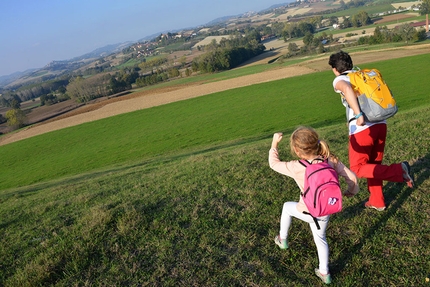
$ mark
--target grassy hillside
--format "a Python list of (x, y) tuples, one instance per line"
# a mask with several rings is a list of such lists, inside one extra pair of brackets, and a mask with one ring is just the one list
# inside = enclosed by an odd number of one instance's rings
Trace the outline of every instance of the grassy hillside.
[[(293, 180), (277, 174), (268, 167), (267, 158), (273, 132), (282, 131), (289, 133), (299, 124), (313, 125), (343, 161), (347, 163), (347, 133), (343, 117), (344, 111), (331, 87), (332, 73), (324, 72), (216, 94), (124, 115), (50, 133), (0, 147), (2, 162), (0, 201), (0, 285), (9, 286), (320, 286), (319, 279), (312, 273), (318, 262), (309, 226), (294, 220), (288, 251), (282, 251), (272, 242), (279, 229), (279, 219), (283, 202), (298, 199), (298, 190)], [(430, 54), (376, 64), (396, 93), (400, 111), (389, 123), (385, 163), (409, 160), (416, 178), (417, 188), (413, 190), (400, 183), (387, 183), (384, 188), (388, 207), (384, 212), (364, 209), (363, 205), (368, 196), (364, 182), (360, 181), (362, 188), (357, 196), (345, 200), (343, 212), (331, 218), (327, 234), (330, 247), (330, 268), (335, 286), (422, 286), (430, 272), (429, 247), (430, 215), (428, 211), (430, 180), (429, 161), (430, 126), (427, 116), (430, 111), (424, 63), (428, 62)], [(286, 141), (281, 144), (281, 158), (290, 159)], [(408, 67), (408, 73), (401, 73), (398, 67)]]
[[(147, 161), (157, 160), (168, 154), (189, 153), (229, 145), (239, 142), (247, 142), (264, 137), (276, 130), (291, 130), (298, 124), (304, 123), (317, 127), (344, 122), (344, 109), (339, 103), (339, 97), (332, 90), (331, 83), (334, 75), (328, 71), (236, 89), (109, 118), (72, 127), (27, 139), (0, 147), (3, 171), (0, 175), (0, 189), (11, 188), (82, 173), (94, 170), (114, 168), (118, 165), (138, 164)], [(376, 63), (395, 93), (401, 111), (406, 111), (416, 106), (416, 103), (428, 102), (429, 86), (422, 84), (427, 81), (426, 65), (421, 64), (430, 60), (430, 54)], [(399, 71), (398, 67), (408, 67), (408, 74)]]
[[(316, 252), (308, 226), (295, 220), (291, 232), (289, 251), (282, 251), (271, 241), (278, 231), (279, 218), (283, 201), (298, 199), (298, 190), (293, 181), (277, 174), (268, 167), (267, 156), (271, 138), (260, 139), (187, 156), (176, 155), (166, 156), (163, 162), (142, 163), (109, 172), (84, 173), (75, 177), (1, 193), (1, 216), (0, 283), (5, 286), (87, 286), (92, 285), (123, 286), (318, 286), (320, 280), (313, 275), (313, 268), (317, 266)], [(430, 215), (427, 210), (429, 202), (429, 126), (426, 116), (430, 111), (428, 106), (401, 113), (389, 122), (391, 134), (388, 139), (386, 162), (409, 160), (415, 175), (418, 188), (412, 191), (403, 184), (388, 183), (384, 188), (389, 209), (383, 212), (364, 209), (363, 204), (367, 197), (367, 192), (363, 187), (358, 196), (346, 200), (343, 213), (333, 216), (327, 233), (331, 251), (330, 266), (335, 286), (421, 286), (429, 272), (429, 241)], [(317, 129), (342, 159), (347, 159), (344, 123)], [(281, 156), (286, 159), (290, 157), (283, 142)]]

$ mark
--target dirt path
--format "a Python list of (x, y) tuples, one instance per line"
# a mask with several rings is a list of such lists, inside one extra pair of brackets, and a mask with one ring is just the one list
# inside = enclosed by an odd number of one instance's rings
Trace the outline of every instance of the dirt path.
[[(79, 109), (75, 113), (42, 123), (34, 125), (14, 133), (8, 134), (0, 138), (0, 145), (3, 145), (38, 135), (68, 127), (125, 113), (178, 101), (245, 86), (277, 80), (294, 76), (312, 73), (330, 69), (327, 63), (329, 55), (324, 55), (323, 57), (287, 67), (281, 67), (260, 73), (211, 83), (189, 85), (185, 87), (181, 86), (173, 88), (157, 90), (143, 93), (134, 93), (129, 96), (113, 99), (100, 104)], [(397, 58), (426, 53), (430, 53), (430, 44), (414, 46), (393, 49), (382, 51), (357, 53), (351, 54), (354, 60), (354, 64), (358, 65), (369, 62)], [(265, 61), (267, 64), (267, 57)]]

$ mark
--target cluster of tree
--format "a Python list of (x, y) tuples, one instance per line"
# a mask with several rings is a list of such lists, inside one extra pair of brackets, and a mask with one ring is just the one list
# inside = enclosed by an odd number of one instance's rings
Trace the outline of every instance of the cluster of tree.
[(70, 98), (66, 92), (64, 90), (64, 93), (51, 93), (40, 96), (40, 104), (41, 106), (45, 105), (47, 106), (64, 101), (70, 99)]
[[(53, 93), (64, 93), (66, 89), (65, 87), (68, 85), (69, 81), (67, 77), (64, 77), (60, 79), (51, 80), (40, 83), (30, 85), (21, 87), (12, 93), (15, 94), (23, 101), (31, 100), (46, 94)], [(8, 94), (5, 95), (8, 96)]]
[(170, 78), (173, 78), (179, 76), (180, 72), (178, 68), (173, 66), (166, 57), (157, 57), (150, 60), (144, 61), (137, 66), (144, 74), (139, 76), (135, 79), (135, 83), (138, 87), (142, 87), (156, 84), (162, 82), (166, 81)]
[(372, 24), (373, 22), (367, 12), (363, 11), (360, 11), (359, 13), (352, 16), (348, 18), (344, 16), (343, 19), (342, 23), (340, 24), (340, 28), (345, 29), (345, 28), (354, 27), (360, 27)]
[(285, 41), (286, 41), (291, 38), (299, 38), (304, 36), (309, 33), (313, 34), (315, 31), (316, 27), (316, 23), (312, 21), (305, 20), (298, 22), (286, 23), (284, 28), (282, 32), (282, 35)]
[[(140, 77), (136, 79), (136, 82), (135, 82), (138, 87), (143, 87), (153, 85), (162, 82), (166, 81), (169, 79), (176, 78), (182, 75), (178, 68), (176, 67), (171, 67), (166, 70), (164, 69), (157, 69), (157, 71), (151, 71), (151, 72)], [(190, 74), (188, 69), (187, 68), (185, 72), (186, 76), (190, 76), (192, 74)]]
[(160, 67), (161, 66), (165, 65), (168, 61), (167, 57), (157, 57), (150, 60), (145, 60), (137, 66), (143, 71), (151, 71)]
[(110, 80), (110, 76), (106, 74), (101, 75), (97, 75), (89, 78), (84, 78), (80, 76), (73, 79), (67, 87), (67, 92), (70, 97), (80, 102), (86, 102), (96, 98), (109, 95), (111, 93), (107, 87)]
[(385, 26), (381, 27), (376, 27), (372, 36), (360, 37), (358, 41), (358, 45), (365, 44), (377, 44), (394, 42), (398, 42), (405, 41), (403, 42), (416, 41), (422, 41), (426, 39), (426, 33), (425, 29), (416, 30), (416, 29), (407, 23), (395, 27), (394, 29), (389, 29)]
[(109, 74), (100, 74), (88, 78), (84, 78), (80, 76), (72, 78), (67, 88), (67, 93), (71, 99), (74, 99), (79, 102), (87, 102), (93, 99), (100, 97), (107, 96), (111, 93), (108, 87), (111, 77)]
[(67, 95), (72, 99), (74, 99), (79, 102), (87, 102), (94, 99), (107, 96), (131, 89), (133, 84), (139, 76), (138, 69), (131, 69), (127, 70), (122, 70), (114, 75), (108, 74), (109, 73), (95, 75), (87, 78), (80, 76), (71, 79), (69, 84), (67, 87)]
[(27, 86), (22, 87), (15, 91), (7, 91), (0, 99), (0, 105), (4, 107), (9, 107), (13, 109), (19, 109), (22, 102), (35, 99), (35, 98), (40, 97), (41, 101), (41, 105), (50, 105), (70, 98), (66, 94), (66, 87), (69, 82), (68, 79), (63, 79), (57, 80), (52, 80), (38, 84), (34, 84)]
[(112, 70), (110, 66), (108, 64), (106, 65), (97, 65), (93, 67), (87, 69), (81, 74), (84, 75), (94, 75), (96, 74), (105, 72), (110, 71)]
[(217, 49), (209, 52), (198, 58), (193, 61), (193, 71), (210, 72), (208, 73), (219, 71), (231, 69), (236, 67), (248, 60), (262, 53), (265, 49), (264, 45), (259, 45), (255, 48), (239, 47), (233, 48)]
[(21, 98), (16, 94), (11, 94), (7, 97), (2, 95), (0, 98), (0, 105), (4, 107), (8, 107), (14, 109), (19, 109), (22, 102)]
[(132, 88), (132, 83), (133, 85), (139, 76), (139, 69), (140, 68), (136, 67), (135, 68), (125, 69), (121, 70), (114, 75), (112, 76), (110, 81), (109, 86), (113, 94), (115, 94)]
[(15, 130), (24, 127), (26, 123), (27, 119), (25, 114), (21, 109), (17, 108), (13, 108), (13, 109), (8, 110), (5, 115), (5, 117), (7, 121), (8, 126), (13, 130)]
[(168, 73), (162, 70), (157, 70), (156, 72), (152, 72), (149, 74), (139, 77), (136, 81), (136, 85), (139, 87), (143, 87), (156, 84), (168, 80)]
[(52, 93), (40, 96), (40, 105), (43, 106), (45, 105), (48, 106), (59, 102), (59, 98), (54, 94), (50, 94)]
[(244, 36), (237, 34), (229, 39), (223, 38), (221, 39), (219, 44), (214, 40), (205, 48), (207, 52), (203, 55), (193, 60), (192, 65), (193, 71), (209, 72), (213, 72), (231, 69), (252, 58), (264, 52), (265, 46), (261, 42), (261, 35), (257, 30), (252, 29)]
[(341, 0), (340, 3), (341, 10), (346, 10), (352, 8), (356, 8), (361, 7), (366, 5), (366, 3), (374, 1), (372, 0), (366, 0), (368, 1), (362, 0), (354, 0), (346, 2), (343, 0)]

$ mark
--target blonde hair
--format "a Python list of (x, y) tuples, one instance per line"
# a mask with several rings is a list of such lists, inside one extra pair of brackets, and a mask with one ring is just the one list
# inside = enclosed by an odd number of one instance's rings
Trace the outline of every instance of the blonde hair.
[(297, 153), (303, 156), (308, 156), (317, 155), (322, 157), (326, 159), (330, 158), (333, 162), (337, 163), (337, 157), (331, 153), (328, 145), (326, 141), (319, 139), (319, 135), (314, 129), (310, 127), (300, 126), (291, 134), (290, 141), (290, 146), (292, 155), (296, 157)]

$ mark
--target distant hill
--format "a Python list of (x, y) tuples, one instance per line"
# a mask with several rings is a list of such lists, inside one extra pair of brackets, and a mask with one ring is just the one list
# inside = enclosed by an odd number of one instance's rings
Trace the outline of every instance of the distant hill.
[(87, 59), (98, 58), (107, 56), (113, 53), (115, 53), (119, 52), (133, 44), (135, 43), (131, 41), (126, 42), (122, 43), (108, 45), (97, 49), (89, 53), (71, 59), (71, 61), (79, 61)]
[(133, 44), (134, 42), (129, 41), (126, 42), (108, 45), (97, 49), (93, 51), (77, 57), (68, 60), (56, 61), (52, 61), (42, 68), (27, 70), (23, 72), (17, 72), (10, 75), (2, 76), (0, 78), (0, 88), (8, 88), (17, 85), (21, 85), (24, 83), (36, 81), (40, 77), (44, 77), (44, 79), (65, 73), (73, 71), (87, 64), (92, 61), (111, 54), (121, 52), (125, 48)]
[(232, 15), (230, 16), (225, 16), (217, 18), (211, 21), (206, 24), (208, 26), (210, 26), (222, 23), (227, 22), (232, 19), (238, 18), (238, 17), (242, 15)]
[(26, 75), (30, 74), (36, 70), (38, 69), (31, 69), (23, 72), (16, 72), (12, 74), (3, 76), (0, 76), (0, 88), (4, 87), (13, 82)]

